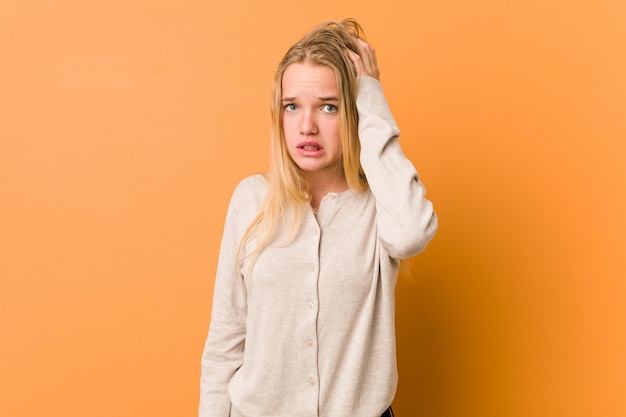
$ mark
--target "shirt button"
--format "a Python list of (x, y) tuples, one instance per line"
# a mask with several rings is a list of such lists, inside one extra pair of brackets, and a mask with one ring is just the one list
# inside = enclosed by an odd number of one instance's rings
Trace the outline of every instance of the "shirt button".
[(312, 340), (308, 340), (307, 342), (307, 346), (312, 347), (313, 347), (313, 343)]
[(315, 305), (311, 300), (309, 303), (309, 307), (312, 309), (313, 309)]
[(311, 272), (315, 272), (315, 265), (313, 262), (310, 266)]
[(330, 194), (330, 198), (333, 199), (337, 198), (336, 197), (336, 195), (334, 194)]
[(311, 386), (314, 386), (315, 384), (315, 380), (312, 376), (308, 381)]
[(316, 228), (314, 228), (313, 232), (315, 233), (313, 234), (317, 236), (318, 234), (318, 229)]

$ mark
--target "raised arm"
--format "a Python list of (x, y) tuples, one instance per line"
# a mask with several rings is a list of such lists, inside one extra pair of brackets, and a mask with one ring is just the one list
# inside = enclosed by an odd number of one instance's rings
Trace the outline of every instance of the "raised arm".
[(357, 98), (357, 108), (359, 116), (359, 136), (361, 144), (361, 163), (365, 172), (371, 191), (376, 200), (378, 234), (383, 246), (391, 257), (402, 259), (412, 256), (423, 250), (437, 230), (437, 218), (431, 202), (425, 198), (425, 190), (412, 163), (404, 155), (398, 141), (399, 131), (383, 94), (375, 52), (367, 43), (359, 40), (360, 55), (349, 52), (359, 78), (359, 88)]

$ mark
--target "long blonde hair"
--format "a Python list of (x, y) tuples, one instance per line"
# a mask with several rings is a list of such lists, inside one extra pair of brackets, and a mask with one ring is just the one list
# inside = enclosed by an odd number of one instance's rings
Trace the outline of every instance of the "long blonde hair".
[(363, 30), (354, 18), (340, 21), (330, 21), (319, 24), (289, 49), (279, 64), (275, 74), (271, 107), (272, 124), (270, 171), (268, 177), (268, 193), (260, 210), (249, 226), (240, 243), (237, 258), (245, 244), (254, 239), (257, 243), (250, 255), (254, 262), (263, 248), (269, 244), (278, 225), (286, 225), (288, 211), (293, 213), (289, 236), (282, 244), (286, 244), (293, 238), (302, 219), (304, 203), (309, 203), (311, 199), (310, 186), (302, 171), (290, 156), (286, 146), (283, 127), (282, 80), (284, 72), (290, 65), (298, 63), (309, 63), (326, 66), (333, 70), (336, 78), (339, 95), (338, 115), (340, 123), (341, 152), (341, 165), (347, 182), (350, 189), (361, 192), (367, 189), (367, 181), (360, 163), (360, 144), (358, 136), (358, 115), (356, 105), (357, 83), (355, 68), (346, 53), (348, 49), (359, 54), (357, 39), (365, 39)]

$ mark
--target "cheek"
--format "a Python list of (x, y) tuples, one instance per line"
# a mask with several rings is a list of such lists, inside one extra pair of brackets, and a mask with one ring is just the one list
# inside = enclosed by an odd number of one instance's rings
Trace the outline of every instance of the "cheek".
[(340, 125), (338, 121), (334, 121), (334, 122), (328, 125), (328, 129), (327, 132), (330, 139), (331, 137), (332, 143), (333, 141), (334, 146), (340, 149), (341, 148), (340, 129)]
[(282, 127), (284, 135), (286, 140), (288, 140), (293, 137), (295, 133), (297, 133), (295, 124), (292, 119), (288, 118), (284, 118), (282, 121)]

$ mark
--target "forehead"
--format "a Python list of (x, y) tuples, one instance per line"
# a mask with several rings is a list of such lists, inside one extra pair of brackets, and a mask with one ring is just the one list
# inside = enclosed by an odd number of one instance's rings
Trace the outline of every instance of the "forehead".
[(282, 79), (282, 92), (283, 97), (297, 97), (301, 95), (312, 94), (317, 94), (321, 97), (331, 96), (329, 95), (337, 96), (338, 91), (336, 77), (334, 71), (329, 67), (306, 62), (292, 64), (284, 71)]

